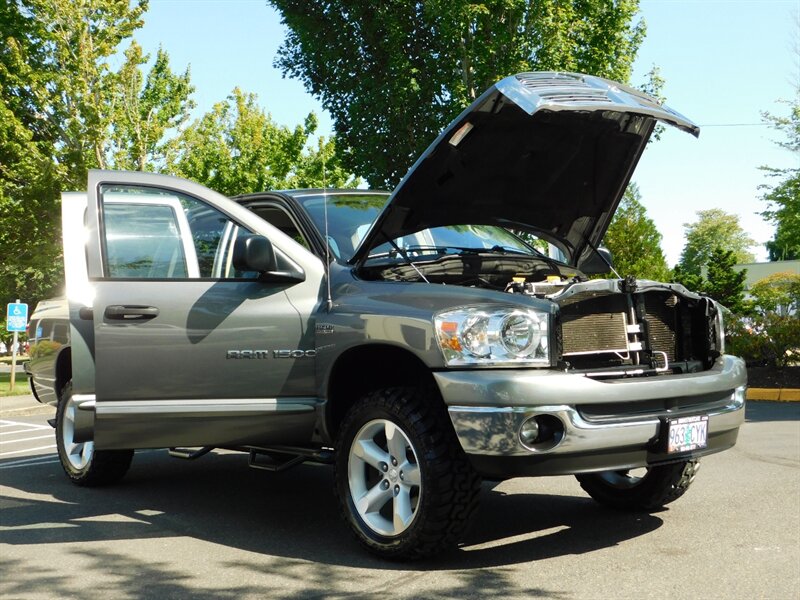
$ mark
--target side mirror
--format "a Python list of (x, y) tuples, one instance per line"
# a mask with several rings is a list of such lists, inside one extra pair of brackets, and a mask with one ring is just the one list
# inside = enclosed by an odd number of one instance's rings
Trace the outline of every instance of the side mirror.
[(259, 279), (263, 281), (297, 283), (305, 280), (305, 275), (302, 269), (286, 257), (275, 252), (271, 243), (267, 238), (259, 235), (246, 235), (237, 238), (234, 243), (232, 261), (234, 268), (239, 271), (254, 271), (260, 274)]
[(606, 247), (599, 247), (596, 252), (594, 251), (587, 257), (578, 263), (577, 268), (583, 273), (587, 275), (604, 274), (610, 273), (613, 262), (613, 258), (611, 253)]
[(277, 266), (274, 251), (271, 243), (267, 238), (257, 235), (240, 236), (235, 242), (233, 252), (232, 260), (234, 268), (240, 271), (255, 271), (263, 274), (264, 273), (277, 270)]

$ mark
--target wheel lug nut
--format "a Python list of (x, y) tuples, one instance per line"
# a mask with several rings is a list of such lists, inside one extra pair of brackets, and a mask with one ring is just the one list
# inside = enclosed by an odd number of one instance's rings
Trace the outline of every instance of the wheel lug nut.
[(388, 466), (385, 462), (381, 462), (380, 465), (381, 470), (384, 472), (388, 471)]
[(390, 484), (389, 485), (389, 481), (384, 479), (381, 483), (381, 487), (385, 490), (389, 488)]
[(404, 472), (402, 471), (400, 471), (399, 476), (402, 481), (404, 478)]
[(398, 463), (396, 458), (392, 457), (391, 460), (393, 466), (397, 466)]
[(399, 494), (400, 488), (400, 486), (399, 485), (395, 485), (394, 489), (394, 493), (395, 495)]

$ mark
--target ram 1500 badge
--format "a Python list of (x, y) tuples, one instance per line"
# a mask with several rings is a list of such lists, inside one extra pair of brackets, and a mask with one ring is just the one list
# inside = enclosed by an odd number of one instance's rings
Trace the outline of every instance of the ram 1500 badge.
[(344, 518), (361, 544), (384, 557), (425, 557), (456, 544), (474, 511), (481, 478), (572, 474), (598, 502), (624, 510), (658, 510), (687, 491), (702, 456), (733, 447), (744, 415), (746, 373), (742, 360), (725, 354), (720, 305), (679, 285), (621, 277), (591, 280), (586, 275), (609, 272), (608, 254), (598, 247), (637, 162), (658, 120), (697, 135), (697, 126), (639, 91), (595, 77), (555, 73), (524, 73), (498, 81), (459, 116), (424, 153), (392, 193), (360, 190), (300, 190), (252, 194), (230, 199), (188, 181), (153, 174), (91, 171), (86, 194), (66, 194), (62, 206), (71, 342), (53, 353), (47, 400), (58, 404), (56, 424), (59, 455), (67, 475), (78, 485), (106, 484), (123, 476), (137, 448), (170, 448), (172, 455), (194, 459), (214, 448), (241, 449), (255, 466), (280, 470), (306, 460), (334, 463), (336, 495)]

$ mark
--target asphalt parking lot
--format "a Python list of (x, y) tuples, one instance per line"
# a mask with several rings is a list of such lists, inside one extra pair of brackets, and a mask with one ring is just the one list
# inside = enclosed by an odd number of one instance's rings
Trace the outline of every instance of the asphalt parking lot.
[(484, 484), (481, 507), (473, 529), (460, 549), (423, 563), (386, 563), (362, 552), (339, 519), (332, 494), (332, 473), (328, 467), (307, 464), (278, 475), (248, 469), (244, 455), (217, 452), (195, 462), (175, 460), (162, 451), (137, 452), (131, 471), (118, 486), (100, 489), (80, 489), (67, 482), (57, 461), (47, 408), (0, 410), (0, 596), (4, 598), (376, 598), (794, 598), (800, 596), (800, 403), (750, 403), (746, 423), (734, 450), (706, 458), (689, 493), (666, 510), (650, 515), (621, 514), (598, 506), (584, 494), (573, 477), (523, 479)]

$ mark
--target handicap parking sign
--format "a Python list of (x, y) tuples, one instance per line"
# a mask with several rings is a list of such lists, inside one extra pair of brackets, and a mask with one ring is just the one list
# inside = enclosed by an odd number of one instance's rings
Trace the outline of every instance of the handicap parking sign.
[(27, 327), (28, 311), (28, 305), (24, 303), (9, 303), (7, 306), (7, 332), (25, 332)]

